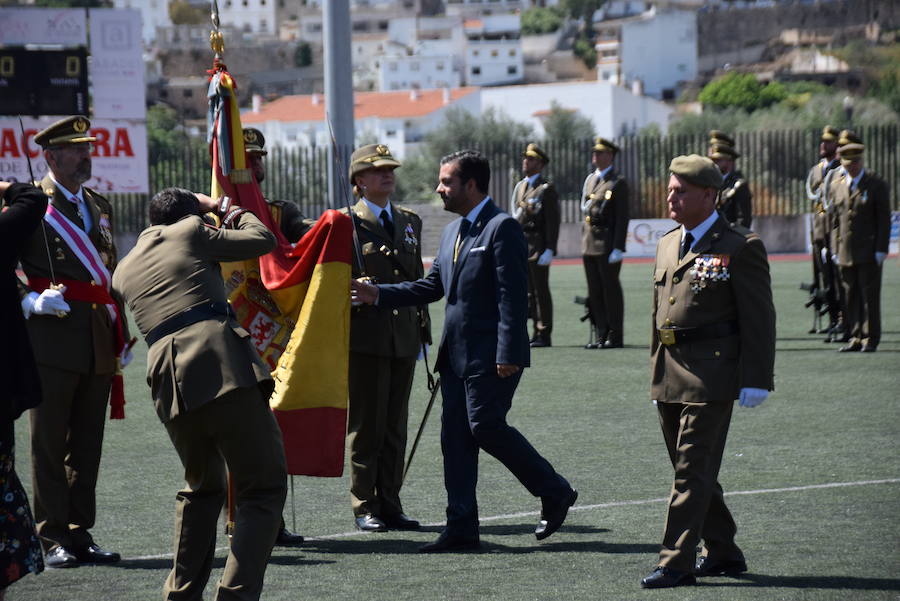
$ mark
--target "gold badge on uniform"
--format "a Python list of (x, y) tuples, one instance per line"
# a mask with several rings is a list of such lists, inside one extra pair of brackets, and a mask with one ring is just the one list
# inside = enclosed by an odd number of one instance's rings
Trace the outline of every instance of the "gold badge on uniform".
[(610, 200), (612, 198), (612, 194), (613, 196), (612, 190), (607, 190), (604, 196), (604, 197), (606, 200)]

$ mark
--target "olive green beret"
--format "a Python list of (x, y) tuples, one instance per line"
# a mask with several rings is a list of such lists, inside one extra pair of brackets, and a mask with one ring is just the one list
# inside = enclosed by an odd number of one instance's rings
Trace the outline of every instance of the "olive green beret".
[(723, 180), (722, 175), (715, 163), (711, 159), (695, 154), (690, 155), (684, 155), (675, 157), (670, 163), (669, 170), (672, 174), (678, 176), (695, 185), (707, 188), (720, 188)]
[(537, 158), (543, 161), (544, 164), (548, 164), (550, 160), (547, 154), (539, 147), (533, 143), (529, 143), (523, 153), (523, 157), (530, 157)]
[(838, 148), (838, 152), (842, 163), (844, 165), (860, 160), (863, 156), (865, 147), (862, 143), (848, 143)]
[(246, 152), (253, 154), (263, 155), (267, 155), (267, 151), (264, 149), (265, 143), (265, 139), (262, 133), (258, 130), (254, 128), (243, 128), (243, 138)]
[(96, 141), (96, 137), (89, 135), (90, 121), (84, 116), (77, 115), (65, 118), (56, 122), (34, 135), (34, 142), (45, 149), (49, 147), (83, 143)]
[(371, 144), (359, 148), (352, 153), (350, 161), (350, 179), (356, 174), (367, 169), (388, 166), (395, 168), (401, 166), (401, 163), (393, 157), (387, 146), (382, 144)]

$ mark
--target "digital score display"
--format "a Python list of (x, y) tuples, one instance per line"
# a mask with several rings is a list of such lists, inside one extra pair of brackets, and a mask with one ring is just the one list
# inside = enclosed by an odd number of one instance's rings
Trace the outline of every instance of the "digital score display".
[(86, 48), (59, 50), (34, 50), (19, 47), (15, 48), (0, 48), (0, 115), (45, 116), (87, 115), (89, 107), (87, 56)]

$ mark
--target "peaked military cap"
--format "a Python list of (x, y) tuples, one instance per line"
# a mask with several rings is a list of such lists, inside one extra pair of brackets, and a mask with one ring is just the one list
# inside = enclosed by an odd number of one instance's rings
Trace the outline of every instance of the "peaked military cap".
[(839, 130), (832, 126), (828, 125), (823, 128), (821, 136), (821, 141), (838, 141), (840, 134)]
[(401, 163), (393, 157), (387, 146), (382, 144), (371, 144), (359, 148), (352, 153), (350, 161), (350, 175), (351, 179), (356, 174), (367, 169), (383, 167), (387, 166), (395, 168), (401, 166)]
[(839, 146), (844, 146), (853, 143), (858, 144), (862, 144), (862, 138), (852, 130), (846, 129), (841, 132), (838, 141)]
[(90, 136), (90, 120), (80, 114), (59, 120), (36, 134), (33, 139), (35, 143), (46, 149), (50, 147), (90, 142), (96, 141), (96, 137)]
[(713, 188), (717, 189), (721, 187), (723, 179), (722, 175), (715, 163), (709, 158), (694, 154), (689, 155), (676, 156), (670, 163), (669, 170), (672, 174), (676, 175), (695, 185), (706, 188)]
[(838, 152), (843, 166), (856, 161), (862, 159), (865, 147), (862, 143), (848, 143), (838, 148)]
[(605, 151), (609, 151), (615, 154), (619, 152), (619, 147), (611, 141), (602, 137), (596, 137), (594, 143), (592, 150), (601, 152)]
[(258, 130), (254, 128), (244, 128), (242, 133), (246, 152), (253, 154), (263, 155), (267, 155), (267, 151), (264, 149), (265, 143), (265, 139), (262, 133)]
[(709, 148), (708, 155), (712, 160), (726, 158), (735, 159), (741, 156), (732, 146), (721, 142), (717, 143), (713, 143)]
[(735, 142), (734, 138), (730, 135), (720, 130), (713, 129), (709, 133), (709, 140), (710, 144), (724, 144), (728, 146), (735, 147)]
[(545, 164), (549, 164), (550, 160), (547, 154), (539, 147), (534, 143), (529, 143), (526, 148), (523, 152), (523, 157), (533, 157), (542, 160)]

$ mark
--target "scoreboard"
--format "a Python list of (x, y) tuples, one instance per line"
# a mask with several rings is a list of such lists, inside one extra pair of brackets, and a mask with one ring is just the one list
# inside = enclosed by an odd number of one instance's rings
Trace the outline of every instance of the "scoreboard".
[(0, 48), (0, 115), (87, 115), (89, 110), (87, 51), (84, 47), (61, 50), (32, 50), (22, 47)]

